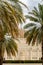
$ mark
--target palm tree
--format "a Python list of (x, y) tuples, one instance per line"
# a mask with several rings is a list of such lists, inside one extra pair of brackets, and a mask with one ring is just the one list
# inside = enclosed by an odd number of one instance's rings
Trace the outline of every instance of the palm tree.
[[(19, 29), (18, 29), (18, 24), (24, 22), (25, 20), (22, 9), (20, 4), (23, 4), (24, 6), (27, 6), (24, 4), (23, 3), (19, 2), (19, 0), (0, 0), (0, 65), (2, 65), (2, 62), (3, 62), (3, 56), (4, 56), (4, 53), (6, 49), (6, 52), (7, 52), (8, 56), (15, 55), (18, 50), (17, 50), (17, 45), (14, 39), (15, 39), (15, 35), (18, 36), (19, 33), (18, 32)], [(6, 34), (8, 34), (9, 35), (10, 32), (11, 37), (9, 38), (8, 37), (6, 38)], [(14, 39), (13, 38), (14, 38)]]
[(43, 60), (43, 5), (39, 4), (38, 5), (38, 10), (35, 6), (34, 8), (30, 13), (29, 11), (29, 15), (26, 15), (27, 20), (29, 17), (30, 21), (34, 21), (30, 23), (29, 23), (24, 26), (24, 28), (28, 30), (28, 31), (25, 32), (24, 36), (26, 37), (28, 44), (32, 43), (33, 46), (35, 43), (35, 42), (40, 43), (42, 43), (42, 62)]

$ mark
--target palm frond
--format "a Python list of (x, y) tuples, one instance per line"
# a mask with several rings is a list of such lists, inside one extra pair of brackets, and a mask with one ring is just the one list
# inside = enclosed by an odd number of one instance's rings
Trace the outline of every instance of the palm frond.
[[(25, 32), (25, 37), (26, 37), (28, 44), (32, 43), (33, 46), (37, 42), (37, 44), (40, 43), (42, 41), (42, 36), (43, 36), (43, 5), (40, 4), (38, 4), (38, 9), (35, 6), (34, 9), (31, 12), (30, 11), (28, 15), (26, 15), (26, 18), (31, 20), (30, 21), (34, 21), (34, 22), (37, 22), (41, 24), (41, 26), (39, 25), (37, 26), (37, 24), (29, 23), (29, 24), (27, 24), (24, 26), (25, 29), (28, 29), (28, 31)], [(40, 32), (40, 31), (42, 31)], [(36, 40), (38, 40), (36, 41)], [(31, 28), (30, 27), (31, 27)], [(35, 28), (34, 28), (35, 27)], [(30, 29), (29, 28), (30, 28)]]
[(30, 9), (26, 6), (28, 5), (26, 5), (20, 1), (18, 2), (20, 3), (27, 8), (28, 11)]
[[(23, 3), (19, 2), (19, 0), (0, 0), (0, 48), (1, 52), (0, 53), (2, 56), (3, 57), (5, 50), (6, 49), (8, 56), (11, 56), (11, 54), (14, 55), (16, 55), (16, 52), (18, 52), (17, 45), (14, 39), (13, 38), (13, 37), (18, 36), (19, 32), (17, 31), (19, 31), (18, 26), (19, 23), (25, 22), (25, 16), (23, 14), (22, 8), (20, 4), (20, 3), (24, 5)], [(6, 35), (7, 32), (9, 34), (10, 32), (11, 38), (8, 40), (7, 38), (6, 40), (4, 36)], [(14, 5), (13, 6), (13, 4), (14, 4)]]
[(12, 1), (16, 3), (20, 0), (9, 0)]
[(37, 37), (39, 32), (37, 31), (40, 29), (35, 29), (33, 36), (32, 43), (33, 46), (36, 42)]
[[(13, 34), (15, 32), (15, 35), (18, 35), (18, 23), (20, 23), (26, 20), (24, 19), (24, 16), (23, 13), (21, 13), (21, 11), (19, 11), (19, 9), (17, 9), (20, 5), (18, 4), (18, 7), (17, 8), (15, 8), (8, 1), (1, 1), (0, 3), (2, 4), (0, 4), (0, 12), (1, 13), (0, 16), (1, 16), (1, 20), (3, 24), (3, 28), (5, 28), (6, 27), (6, 32), (11, 32), (12, 36), (15, 36)], [(4, 26), (5, 23), (5, 26)], [(1, 2), (2, 2), (2, 3)], [(3, 4), (3, 5), (2, 5)], [(3, 18), (3, 19), (2, 18)]]
[(37, 27), (34, 27), (27, 37), (27, 41), (29, 45), (30, 44), (33, 38), (33, 34), (36, 28)]
[(15, 40), (11, 38), (11, 39), (5, 41), (6, 45), (6, 49), (8, 56), (10, 55), (11, 57), (11, 54), (15, 56), (16, 54), (17, 51), (18, 53), (17, 45), (15, 41), (13, 41)]
[(25, 25), (24, 28), (25, 29), (26, 29), (32, 26), (33, 26), (37, 25), (33, 23), (29, 23)]
[(28, 18), (32, 21), (33, 21), (37, 22), (38, 20), (39, 19), (33, 16), (26, 15), (25, 17), (28, 19)]

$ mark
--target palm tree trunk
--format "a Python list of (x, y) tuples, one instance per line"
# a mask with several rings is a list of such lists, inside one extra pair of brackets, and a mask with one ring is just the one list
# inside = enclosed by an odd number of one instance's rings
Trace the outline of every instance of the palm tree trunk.
[[(41, 60), (43, 61), (43, 41), (42, 44), (42, 56)], [(41, 64), (43, 65), (43, 63)]]
[[(42, 29), (42, 56), (41, 60), (43, 61), (43, 26)], [(41, 64), (43, 65), (43, 63)]]
[[(3, 61), (2, 49), (2, 44), (4, 40), (3, 36), (0, 36), (0, 65), (2, 65)], [(1, 35), (1, 34), (0, 33), (0, 35)]]
[(0, 65), (2, 65), (3, 61), (2, 49), (2, 44), (4, 41), (4, 35), (0, 27)]
[[(42, 43), (42, 59), (41, 59), (43, 62), (43, 40)], [(43, 63), (41, 64), (43, 65)]]
[(0, 48), (0, 65), (2, 65), (3, 61), (2, 50), (2, 48)]
[(3, 63), (3, 59), (4, 58), (0, 57), (0, 65), (4, 64)]

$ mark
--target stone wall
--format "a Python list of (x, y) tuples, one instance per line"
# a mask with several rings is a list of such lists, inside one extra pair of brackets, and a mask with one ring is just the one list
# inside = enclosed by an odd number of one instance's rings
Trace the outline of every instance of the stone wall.
[(42, 53), (41, 48), (41, 44), (37, 45), (39, 46), (34, 45), (34, 46), (29, 45), (26, 43), (26, 39), (24, 38), (19, 38), (19, 42), (16, 41), (18, 46), (18, 54), (17, 52), (16, 57), (12, 56), (13, 57), (7, 57), (6, 51), (4, 57), (6, 59), (7, 59), (20, 60), (37, 60), (41, 59)]

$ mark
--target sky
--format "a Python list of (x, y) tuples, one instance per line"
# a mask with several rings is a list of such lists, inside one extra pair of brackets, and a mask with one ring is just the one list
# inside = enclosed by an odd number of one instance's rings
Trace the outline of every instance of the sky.
[(39, 2), (40, 3), (43, 1), (39, 0), (28, 0), (28, 4), (26, 5), (28, 5), (30, 10), (31, 10), (35, 7), (33, 6), (37, 7)]
[(38, 5), (38, 3), (42, 3), (42, 0), (19, 0), (26, 4), (29, 8), (31, 11), (35, 5), (36, 8)]
[[(19, 0), (21, 1), (28, 6), (30, 12), (34, 7), (37, 7), (38, 9), (38, 3), (39, 3), (43, 4), (42, 0)], [(24, 24), (19, 26), (22, 28), (26, 23), (27, 23), (31, 22), (29, 19), (25, 21), (27, 22)], [(26, 13), (27, 15), (27, 11), (28, 12), (26, 8), (23, 9), (25, 15)]]

